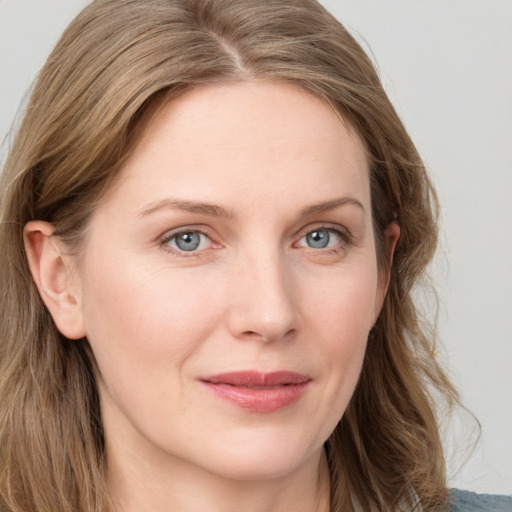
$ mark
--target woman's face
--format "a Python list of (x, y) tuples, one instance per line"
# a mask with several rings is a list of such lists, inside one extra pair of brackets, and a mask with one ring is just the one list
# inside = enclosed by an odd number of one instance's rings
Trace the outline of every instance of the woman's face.
[(353, 393), (361, 369), (367, 338), (381, 307), (386, 279), (379, 279), (372, 228), (368, 167), (361, 143), (326, 103), (294, 86), (265, 83), (201, 86), (174, 100), (157, 113), (117, 181), (93, 214), (75, 278), (80, 294), (78, 301), (86, 335), (96, 358), (107, 447), (111, 457), (191, 465), (229, 478), (269, 478), (287, 475), (320, 455), (323, 444), (342, 416)]

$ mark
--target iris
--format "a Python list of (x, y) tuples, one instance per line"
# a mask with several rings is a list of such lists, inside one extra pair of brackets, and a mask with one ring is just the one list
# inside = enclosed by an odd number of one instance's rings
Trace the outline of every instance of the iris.
[(311, 232), (306, 235), (306, 241), (308, 245), (312, 248), (317, 248), (319, 249), (327, 247), (330, 241), (330, 234), (328, 230), (322, 229), (320, 230), (316, 230)]
[(186, 251), (192, 251), (196, 250), (200, 246), (201, 240), (201, 234), (197, 232), (190, 231), (180, 233), (174, 237), (175, 243), (177, 247), (181, 250)]

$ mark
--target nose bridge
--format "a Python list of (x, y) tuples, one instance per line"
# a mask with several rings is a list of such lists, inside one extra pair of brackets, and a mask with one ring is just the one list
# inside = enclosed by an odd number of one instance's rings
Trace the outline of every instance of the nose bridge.
[(230, 327), (234, 336), (245, 338), (257, 338), (267, 341), (277, 340), (288, 334), (296, 328), (297, 316), (291, 270), (288, 265), (284, 254), (276, 247), (267, 247), (240, 258), (237, 268), (234, 286), (234, 298), (230, 321)]

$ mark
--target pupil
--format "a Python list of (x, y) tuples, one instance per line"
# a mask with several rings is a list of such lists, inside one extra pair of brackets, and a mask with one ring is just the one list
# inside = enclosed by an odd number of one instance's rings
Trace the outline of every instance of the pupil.
[(179, 249), (186, 251), (191, 251), (197, 249), (200, 244), (200, 236), (198, 233), (190, 232), (179, 234), (176, 240), (176, 244)]
[(307, 242), (310, 247), (315, 248), (324, 248), (328, 245), (329, 241), (329, 233), (325, 230), (318, 230), (310, 233), (306, 236)]

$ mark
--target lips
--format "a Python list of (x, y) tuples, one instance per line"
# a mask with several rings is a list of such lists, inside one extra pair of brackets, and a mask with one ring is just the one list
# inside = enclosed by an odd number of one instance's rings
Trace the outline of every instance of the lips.
[(254, 371), (246, 371), (242, 372), (234, 372), (215, 375), (199, 378), (200, 382), (211, 392), (218, 397), (232, 403), (236, 406), (255, 412), (273, 412), (289, 406), (298, 401), (302, 396), (311, 382), (311, 378), (299, 373), (288, 371), (281, 371), (269, 373), (265, 373)]

